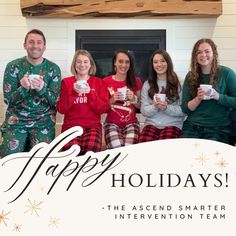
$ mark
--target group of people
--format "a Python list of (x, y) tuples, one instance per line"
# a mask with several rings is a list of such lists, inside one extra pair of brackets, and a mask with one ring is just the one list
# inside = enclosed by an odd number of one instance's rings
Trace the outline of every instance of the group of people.
[[(232, 69), (219, 65), (217, 47), (211, 39), (199, 39), (193, 47), (190, 70), (185, 79), (182, 87), (178, 77), (174, 70), (171, 57), (165, 50), (159, 49), (152, 53), (150, 60), (150, 70), (148, 79), (142, 84), (141, 80), (135, 75), (134, 60), (130, 52), (124, 49), (120, 49), (116, 51), (112, 61), (112, 74), (102, 79), (96, 77), (96, 65), (90, 53), (82, 49), (75, 52), (71, 67), (72, 76), (65, 78), (61, 81), (61, 73), (58, 66), (43, 57), (46, 46), (46, 40), (44, 34), (39, 30), (35, 29), (28, 32), (25, 38), (24, 47), (27, 52), (27, 56), (8, 63), (4, 75), (3, 87), (4, 97), (7, 107), (5, 120), (1, 128), (2, 136), (2, 143), (0, 147), (0, 156), (3, 157), (12, 153), (30, 150), (36, 144), (40, 142), (51, 142), (55, 135), (55, 119), (57, 111), (65, 116), (62, 127), (62, 132), (74, 126), (81, 126), (84, 134), (75, 138), (64, 146), (63, 151), (69, 148), (74, 144), (78, 144), (81, 149), (81, 154), (91, 151), (96, 152), (101, 151), (103, 132), (107, 148), (114, 148), (143, 142), (181, 137), (186, 138), (198, 138), (214, 140), (226, 143), (230, 141), (231, 123), (230, 114), (236, 107), (236, 74)], [(138, 108), (145, 118), (145, 124), (141, 132), (136, 114)], [(103, 113), (107, 113), (105, 124), (101, 125), (101, 117)]]

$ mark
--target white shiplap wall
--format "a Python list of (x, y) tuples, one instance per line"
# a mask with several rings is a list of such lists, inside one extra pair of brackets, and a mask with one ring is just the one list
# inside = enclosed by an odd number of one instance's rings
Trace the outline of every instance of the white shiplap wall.
[(217, 44), (222, 64), (232, 67), (236, 72), (236, 0), (223, 0), (223, 15), (217, 18), (187, 19), (53, 19), (31, 18), (25, 18), (21, 15), (20, 4), (20, 0), (0, 0), (0, 90), (2, 87), (2, 81), (4, 69), (7, 62), (25, 54), (23, 47), (23, 42), (26, 32), (33, 28), (39, 28), (45, 33), (47, 40), (47, 49), (45, 55), (47, 58), (55, 62), (61, 67), (63, 76), (70, 75), (70, 65), (75, 47), (75, 29), (167, 29), (167, 50), (171, 55), (173, 59), (176, 71), (182, 79), (183, 79), (189, 67), (190, 56), (193, 44), (200, 38), (207, 37), (214, 39)]

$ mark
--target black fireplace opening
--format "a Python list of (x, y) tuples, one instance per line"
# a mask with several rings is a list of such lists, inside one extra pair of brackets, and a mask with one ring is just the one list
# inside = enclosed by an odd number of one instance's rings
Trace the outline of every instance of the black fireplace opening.
[(96, 64), (97, 70), (96, 76), (102, 78), (106, 76), (111, 74), (112, 68), (112, 59), (115, 51), (122, 48), (130, 51), (134, 57), (135, 63), (135, 69), (136, 75), (140, 77), (143, 82), (147, 79), (148, 75), (149, 65), (149, 60), (151, 55), (155, 50), (160, 49), (166, 49), (166, 30), (159, 29), (157, 30), (132, 30), (76, 30), (76, 50), (81, 49), (85, 49), (89, 51), (92, 55), (94, 59)]

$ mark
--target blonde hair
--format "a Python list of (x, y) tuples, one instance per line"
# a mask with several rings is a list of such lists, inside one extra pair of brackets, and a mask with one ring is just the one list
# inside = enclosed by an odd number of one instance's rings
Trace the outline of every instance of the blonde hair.
[(80, 49), (76, 51), (73, 58), (71, 66), (71, 73), (74, 75), (78, 74), (77, 73), (75, 68), (76, 60), (78, 56), (79, 55), (83, 55), (89, 58), (91, 66), (88, 73), (90, 75), (95, 75), (96, 73), (96, 65), (94, 59), (93, 59), (91, 54), (86, 50), (82, 49)]

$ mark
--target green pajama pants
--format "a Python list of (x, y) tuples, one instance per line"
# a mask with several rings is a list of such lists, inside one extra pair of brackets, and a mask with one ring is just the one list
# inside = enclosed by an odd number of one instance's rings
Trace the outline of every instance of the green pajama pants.
[(54, 139), (55, 135), (55, 128), (53, 127), (48, 128), (44, 127), (28, 129), (13, 128), (9, 127), (11, 128), (4, 128), (2, 131), (2, 143), (0, 146), (0, 158), (2, 158), (10, 154), (20, 152), (29, 151), (32, 147), (41, 142), (44, 142), (49, 143)]
[(182, 133), (181, 138), (196, 138), (212, 140), (221, 142), (229, 144), (230, 131), (228, 126), (216, 127), (205, 127), (197, 125), (195, 125), (187, 121), (185, 121), (183, 125)]

